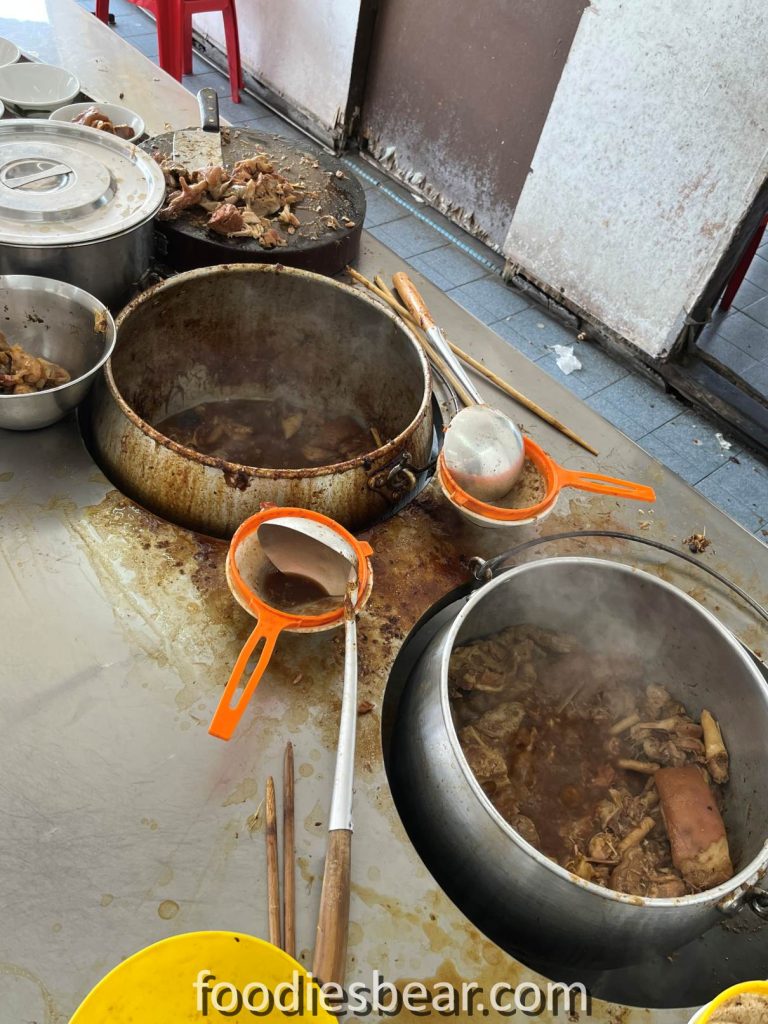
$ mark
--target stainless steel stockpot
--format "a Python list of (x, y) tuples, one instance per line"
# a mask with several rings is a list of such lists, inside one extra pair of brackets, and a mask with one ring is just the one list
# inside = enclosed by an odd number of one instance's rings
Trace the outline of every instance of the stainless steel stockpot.
[[(167, 280), (138, 296), (119, 315), (117, 348), (94, 389), (87, 426), (92, 451), (111, 479), (128, 495), (153, 512), (189, 528), (218, 536), (229, 536), (265, 503), (314, 509), (352, 530), (362, 529), (407, 498), (416, 483), (416, 473), (428, 464), (433, 441), (430, 369), (425, 357), (410, 328), (390, 311), (357, 290), (323, 276), (287, 267), (232, 264), (190, 271)], [(332, 465), (300, 469), (245, 466), (192, 450), (163, 435), (156, 427), (168, 416), (212, 398), (251, 398), (287, 396), (308, 407), (346, 408), (380, 432), (382, 444), (372, 439), (370, 453)]]
[[(499, 944), (537, 961), (608, 968), (639, 961), (654, 953), (668, 954), (752, 901), (764, 907), (765, 893), (758, 886), (768, 863), (768, 686), (745, 650), (713, 615), (675, 587), (642, 571), (609, 560), (558, 556), (509, 569), (474, 593), (455, 617), (434, 636), (415, 669), (401, 703), (394, 738), (392, 769), (405, 824), (431, 870), (451, 898)], [(729, 882), (705, 892), (674, 899), (643, 898), (614, 892), (578, 878), (530, 846), (498, 813), (477, 782), (463, 754), (450, 712), (447, 673), (453, 647), (523, 622), (578, 635), (587, 647), (620, 649), (646, 666), (648, 682), (663, 682), (696, 716), (706, 706), (719, 718), (731, 756), (731, 778), (724, 817), (737, 873)]]
[(76, 124), (33, 119), (0, 121), (0, 273), (37, 275), (64, 281), (87, 291), (112, 308), (120, 307), (149, 266), (153, 254), (154, 218), (164, 200), (165, 182), (159, 166), (148, 154), (117, 137)]

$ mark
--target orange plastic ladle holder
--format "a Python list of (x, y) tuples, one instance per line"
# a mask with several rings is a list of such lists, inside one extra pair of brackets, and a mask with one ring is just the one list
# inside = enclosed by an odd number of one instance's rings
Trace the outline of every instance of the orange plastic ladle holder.
[(529, 437), (524, 437), (525, 456), (537, 467), (545, 482), (546, 492), (541, 501), (532, 506), (521, 508), (508, 508), (483, 502), (462, 489), (450, 474), (445, 465), (442, 451), (439, 456), (441, 477), (452, 500), (471, 511), (492, 520), (511, 522), (534, 518), (549, 510), (557, 499), (562, 489), (568, 487), (590, 492), (652, 503), (656, 500), (655, 491), (649, 486), (597, 473), (568, 470), (560, 465)]
[[(239, 604), (257, 619), (257, 624), (244, 645), (235, 663), (208, 730), (212, 736), (224, 740), (231, 738), (272, 657), (279, 636), (282, 631), (313, 632), (335, 627), (343, 622), (343, 607), (316, 616), (291, 614), (274, 608), (267, 604), (244, 580), (237, 565), (236, 554), (242, 544), (253, 537), (263, 523), (275, 518), (294, 517), (308, 519), (331, 528), (348, 542), (358, 555), (358, 594), (357, 609), (361, 608), (370, 594), (372, 575), (368, 559), (374, 552), (368, 543), (358, 540), (337, 522), (321, 514), (305, 509), (270, 507), (246, 520), (233, 535), (226, 561), (226, 572), (228, 584)], [(257, 663), (241, 690), (241, 683), (250, 659), (263, 641)]]

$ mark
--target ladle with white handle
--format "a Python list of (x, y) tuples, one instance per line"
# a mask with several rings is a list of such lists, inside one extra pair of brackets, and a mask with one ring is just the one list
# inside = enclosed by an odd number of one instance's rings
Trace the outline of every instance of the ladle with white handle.
[(329, 820), (329, 835), (323, 880), (313, 963), (313, 975), (322, 982), (344, 984), (349, 918), (353, 783), (357, 713), (357, 639), (355, 613), (358, 593), (358, 556), (350, 544), (341, 536), (322, 524), (296, 517), (270, 519), (259, 527), (258, 538), (264, 552), (279, 571), (301, 575), (311, 579), (332, 595), (344, 595), (345, 615), (345, 662), (338, 746)]
[(421, 295), (406, 273), (400, 272), (393, 275), (393, 281), (402, 300), (475, 403), (458, 412), (445, 431), (443, 455), (447, 469), (462, 489), (482, 501), (492, 501), (502, 497), (510, 491), (522, 471), (525, 459), (523, 439), (519, 428), (508, 416), (486, 404), (451, 349), (441, 329), (434, 320)]

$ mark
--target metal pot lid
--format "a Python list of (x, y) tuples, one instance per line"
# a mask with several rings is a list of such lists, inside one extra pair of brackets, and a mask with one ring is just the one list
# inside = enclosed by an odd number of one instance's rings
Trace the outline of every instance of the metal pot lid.
[(114, 236), (146, 222), (158, 212), (165, 195), (164, 177), (157, 163), (144, 151), (109, 134), (80, 125), (44, 120), (0, 120), (0, 243), (29, 246), (50, 246), (85, 243)]

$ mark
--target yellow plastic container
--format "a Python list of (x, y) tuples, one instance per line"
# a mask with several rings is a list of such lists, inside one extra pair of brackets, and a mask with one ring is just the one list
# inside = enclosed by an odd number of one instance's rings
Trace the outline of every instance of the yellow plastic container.
[[(161, 941), (135, 954), (113, 969), (90, 993), (72, 1017), (70, 1024), (241, 1024), (255, 1021), (308, 1021), (336, 1024), (336, 1018), (323, 1009), (319, 990), (302, 966), (281, 950), (264, 941), (249, 935), (220, 931), (207, 931), (182, 934)], [(279, 999), (285, 1009), (300, 1011), (288, 1017), (274, 1003)], [(271, 992), (273, 1003), (272, 1009), (267, 1001)], [(234, 1012), (239, 998), (242, 1009)], [(258, 1017), (249, 1007), (260, 1009)]]
[(768, 997), (768, 981), (757, 980), (740, 983), (724, 991), (708, 1004), (697, 1012), (691, 1019), (690, 1024), (706, 1024), (717, 1010), (735, 996), (748, 993)]

